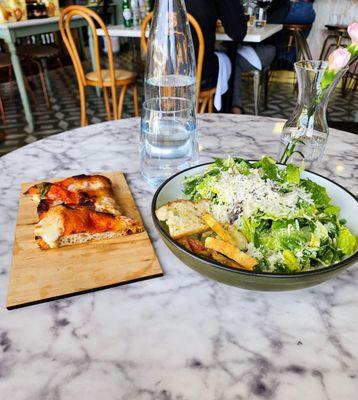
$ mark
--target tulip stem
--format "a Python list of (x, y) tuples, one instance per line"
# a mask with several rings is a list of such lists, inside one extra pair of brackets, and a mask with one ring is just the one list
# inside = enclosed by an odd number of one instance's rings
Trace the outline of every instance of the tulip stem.
[(297, 138), (294, 138), (291, 142), (287, 144), (283, 153), (280, 159), (280, 163), (286, 165), (289, 160), (293, 154), (299, 154), (304, 160), (304, 156), (302, 152), (297, 150), (295, 150), (297, 144), (299, 143), (305, 145), (305, 143), (301, 140)]

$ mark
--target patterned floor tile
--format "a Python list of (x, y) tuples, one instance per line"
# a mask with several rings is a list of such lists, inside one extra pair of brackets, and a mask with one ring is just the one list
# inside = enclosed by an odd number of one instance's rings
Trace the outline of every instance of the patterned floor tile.
[[(50, 77), (53, 88), (51, 95), (49, 109), (46, 108), (43, 96), (40, 90), (39, 82), (37, 82), (37, 105), (31, 104), (35, 122), (35, 132), (29, 135), (26, 131), (26, 124), (19, 95), (16, 90), (11, 99), (8, 84), (1, 84), (1, 91), (3, 96), (7, 121), (6, 125), (0, 125), (0, 137), (6, 135), (6, 140), (0, 142), (0, 156), (27, 144), (54, 134), (79, 127), (80, 123), (80, 110), (79, 97), (76, 92), (73, 97), (57, 71), (50, 71)], [(293, 84), (276, 82), (271, 82), (269, 87), (267, 108), (260, 111), (260, 115), (287, 119), (292, 113), (296, 103), (297, 93)], [(328, 110), (328, 120), (338, 122), (358, 122), (358, 91), (343, 97), (339, 89), (332, 95)], [(107, 120), (103, 99), (97, 96), (93, 89), (88, 88), (86, 92), (88, 111), (88, 118), (91, 124)], [(254, 110), (252, 81), (245, 79), (243, 87), (243, 106), (246, 114), (253, 114)], [(124, 104), (123, 119), (134, 115), (131, 90), (126, 95)], [(72, 74), (73, 88), (75, 88), (75, 80), (71, 67), (67, 67), (68, 74)], [(129, 54), (127, 61), (127, 67), (134, 64)], [(140, 81), (140, 100), (142, 97), (142, 85)], [(345, 124), (345, 129), (349, 129), (350, 124)], [(143, 70), (141, 66), (136, 70)]]

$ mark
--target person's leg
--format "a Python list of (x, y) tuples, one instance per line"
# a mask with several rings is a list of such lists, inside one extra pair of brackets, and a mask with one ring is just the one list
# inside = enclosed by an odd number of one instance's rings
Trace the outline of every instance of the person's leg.
[(241, 95), (242, 91), (242, 73), (250, 70), (254, 68), (248, 61), (239, 54), (237, 54), (236, 65), (234, 71), (233, 93), (232, 104), (232, 108), (234, 113), (242, 113)]
[[(241, 95), (242, 91), (242, 73), (255, 69), (245, 58), (238, 54), (234, 73), (235, 73), (234, 81), (233, 98), (232, 104), (233, 112), (240, 113), (239, 108), (242, 111)], [(263, 68), (271, 64), (275, 56), (276, 52), (275, 46), (268, 44), (263, 45), (259, 45), (254, 48), (261, 62)]]
[(270, 65), (273, 61), (275, 57), (276, 53), (276, 47), (270, 44), (266, 44), (264, 45), (259, 45), (255, 47), (255, 50), (261, 62), (263, 68), (264, 68)]

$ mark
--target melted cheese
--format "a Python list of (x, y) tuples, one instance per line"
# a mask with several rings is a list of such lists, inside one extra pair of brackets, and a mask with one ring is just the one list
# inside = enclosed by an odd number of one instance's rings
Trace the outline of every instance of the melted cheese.
[(39, 236), (48, 244), (51, 249), (57, 247), (57, 242), (59, 238), (60, 238), (64, 231), (63, 219), (58, 215), (52, 215), (50, 212), (46, 217), (39, 221), (39, 223), (34, 227), (35, 236)]
[(81, 181), (70, 184), (67, 188), (67, 190), (71, 191), (86, 190), (97, 190), (102, 188), (106, 186), (99, 180), (95, 181)]
[(95, 204), (95, 210), (99, 212), (105, 212), (110, 213), (114, 215), (121, 215), (119, 208), (113, 198), (106, 196), (100, 196), (102, 197), (98, 198)]

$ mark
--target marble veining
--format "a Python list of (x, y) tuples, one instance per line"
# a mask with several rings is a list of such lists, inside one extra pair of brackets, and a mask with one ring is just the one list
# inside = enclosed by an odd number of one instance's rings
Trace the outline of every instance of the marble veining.
[[(173, 256), (158, 237), (150, 217), (150, 204), (153, 191), (141, 178), (138, 171), (139, 119), (130, 119), (96, 125), (60, 134), (24, 147), (0, 159), (0, 399), (27, 400), (107, 399), (170, 400), (228, 400), (277, 399), (352, 400), (358, 397), (358, 267), (352, 267), (339, 277), (317, 287), (286, 293), (270, 293), (250, 292), (211, 281), (193, 272)], [(5, 309), (6, 296), (17, 210), (20, 182), (107, 170), (124, 171), (151, 237), (165, 273), (164, 277), (11, 311)], [(255, 159), (265, 153), (276, 156), (281, 122), (271, 118), (259, 118), (251, 116), (205, 115), (199, 118), (201, 161), (209, 161), (215, 156), (234, 154)], [(325, 155), (318, 172), (335, 180), (357, 194), (358, 135), (332, 130)]]

